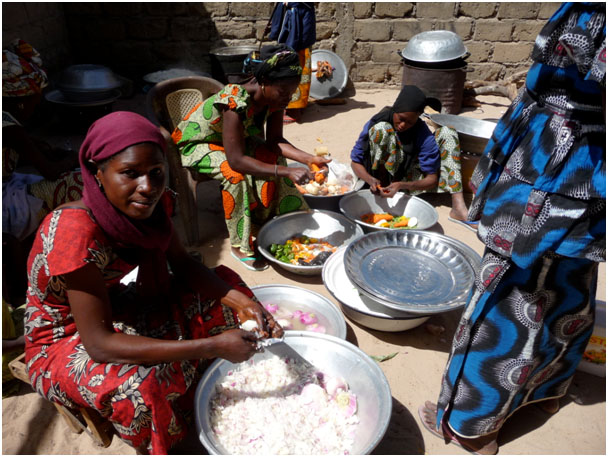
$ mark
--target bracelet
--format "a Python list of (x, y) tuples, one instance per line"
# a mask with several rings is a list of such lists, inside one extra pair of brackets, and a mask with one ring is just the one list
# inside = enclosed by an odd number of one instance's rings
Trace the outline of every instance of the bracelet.
[(275, 177), (278, 177), (278, 164), (275, 164), (275, 168), (274, 173)]

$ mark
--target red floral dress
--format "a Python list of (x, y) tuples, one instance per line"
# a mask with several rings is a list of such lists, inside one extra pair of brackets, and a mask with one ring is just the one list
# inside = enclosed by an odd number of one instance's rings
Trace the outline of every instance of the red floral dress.
[[(80, 208), (67, 208), (50, 213), (40, 225), (28, 262), (29, 280), (25, 325), (27, 368), (32, 385), (43, 397), (71, 408), (82, 406), (94, 408), (111, 421), (123, 441), (137, 448), (145, 446), (154, 454), (166, 454), (172, 445), (184, 437), (191, 422), (195, 390), (202, 365), (199, 360), (186, 360), (149, 366), (117, 363), (97, 363), (90, 358), (82, 342), (70, 309), (63, 275), (91, 263), (97, 266), (103, 275), (111, 298), (114, 331), (163, 339), (188, 339), (208, 337), (237, 326), (235, 315), (230, 309), (214, 301), (183, 290), (174, 281), (171, 286), (171, 303), (156, 305), (136, 299), (135, 282), (126, 287), (119, 281), (136, 266), (121, 258), (88, 211)], [(236, 273), (221, 265), (215, 271), (222, 279), (248, 295), (253, 296)]]

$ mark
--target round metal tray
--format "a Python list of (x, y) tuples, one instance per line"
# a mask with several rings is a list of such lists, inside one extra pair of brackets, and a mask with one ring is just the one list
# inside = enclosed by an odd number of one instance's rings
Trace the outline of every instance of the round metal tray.
[(390, 308), (402, 311), (433, 314), (452, 310), (464, 305), (474, 282), (475, 266), (447, 237), (430, 232), (415, 231), (399, 232), (373, 232), (354, 241), (347, 247), (344, 258), (345, 269), (353, 284), (364, 294)]
[(348, 77), (348, 71), (342, 59), (336, 54), (330, 51), (324, 50), (313, 50), (311, 54), (311, 68), (316, 69), (318, 61), (328, 61), (333, 68), (333, 72), (331, 78), (325, 78), (320, 82), (316, 76), (316, 70), (312, 72), (311, 77), (310, 96), (316, 99), (327, 99), (339, 96), (346, 86)]
[(398, 332), (411, 329), (420, 325), (430, 318), (430, 315), (425, 316), (392, 309), (360, 293), (347, 276), (344, 266), (344, 255), (346, 248), (340, 248), (324, 263), (322, 277), (326, 288), (340, 304), (345, 315), (353, 321), (370, 328), (377, 330), (391, 332)]

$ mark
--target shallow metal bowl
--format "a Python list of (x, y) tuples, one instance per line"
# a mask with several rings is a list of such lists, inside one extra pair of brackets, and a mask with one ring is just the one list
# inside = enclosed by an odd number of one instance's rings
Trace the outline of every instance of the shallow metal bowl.
[(373, 194), (370, 190), (366, 189), (347, 196), (342, 199), (339, 204), (341, 212), (361, 227), (367, 233), (375, 231), (396, 230), (384, 227), (379, 227), (363, 222), (360, 218), (367, 213), (389, 213), (395, 216), (405, 215), (407, 217), (416, 217), (418, 220), (418, 225), (413, 229), (420, 230), (425, 230), (435, 225), (438, 221), (439, 216), (437, 210), (427, 202), (417, 197), (408, 195), (400, 192), (390, 198), (384, 198)]
[[(385, 375), (377, 363), (361, 350), (347, 341), (332, 336), (305, 332), (291, 332), (286, 335), (285, 343), (271, 346), (263, 352), (254, 355), (253, 361), (264, 359), (274, 354), (285, 357), (302, 358), (324, 373), (333, 376), (341, 376), (347, 381), (349, 388), (357, 397), (357, 413), (359, 420), (354, 446), (349, 453), (353, 455), (370, 454), (384, 436), (389, 424), (392, 408), (392, 398), (390, 388)], [(236, 369), (236, 365), (222, 359), (217, 359), (206, 371), (197, 387), (195, 397), (195, 410), (197, 430), (201, 442), (211, 455), (229, 454), (218, 441), (211, 428), (209, 417), (209, 403), (215, 391), (215, 385), (228, 371)]]
[(323, 210), (307, 210), (294, 212), (275, 217), (262, 226), (259, 232), (257, 240), (259, 250), (264, 257), (276, 265), (293, 273), (308, 276), (321, 274), (323, 265), (315, 266), (308, 266), (294, 265), (280, 261), (273, 256), (268, 249), (272, 243), (283, 244), (288, 240), (300, 235), (321, 239), (336, 247), (345, 246), (355, 239), (363, 235), (363, 230), (348, 218), (341, 214)]
[[(263, 305), (271, 303), (290, 311), (301, 310), (307, 312), (313, 312), (317, 316), (320, 325), (324, 326), (326, 330), (326, 334), (345, 339), (347, 330), (345, 320), (339, 309), (327, 298), (315, 292), (300, 287), (289, 285), (272, 284), (266, 285), (255, 286), (251, 288), (257, 298)], [(293, 331), (289, 330), (289, 334)]]
[(431, 114), (429, 117), (431, 121), (441, 127), (445, 126), (453, 128), (457, 131), (459, 136), (461, 149), (466, 152), (475, 154), (479, 154), (483, 153), (484, 149), (496, 126), (494, 122), (457, 115), (447, 114)]
[(400, 311), (384, 306), (379, 302), (361, 294), (346, 273), (344, 266), (344, 253), (347, 248), (340, 248), (324, 263), (322, 275), (325, 286), (335, 299), (340, 303), (343, 313), (351, 320), (363, 326), (380, 331), (397, 332), (408, 330), (416, 327), (427, 321), (431, 317), (418, 314), (412, 314), (404, 311)]
[(70, 65), (61, 73), (57, 82), (57, 87), (68, 100), (80, 102), (88, 102), (107, 99), (112, 96), (113, 92), (121, 86), (121, 82), (112, 71), (110, 68), (101, 65), (87, 64)]
[(406, 59), (417, 62), (433, 63), (453, 60), (468, 56), (468, 51), (459, 35), (453, 32), (445, 30), (440, 30), (436, 31), (429, 31), (420, 33), (411, 38), (407, 45), (401, 52), (401, 56)]

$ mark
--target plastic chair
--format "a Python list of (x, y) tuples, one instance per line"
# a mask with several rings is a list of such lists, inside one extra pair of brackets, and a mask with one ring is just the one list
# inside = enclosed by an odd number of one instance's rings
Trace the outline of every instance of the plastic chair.
[(182, 166), (179, 151), (172, 139), (171, 134), (175, 128), (194, 107), (222, 89), (224, 85), (215, 79), (199, 76), (189, 76), (170, 79), (158, 83), (148, 92), (146, 100), (148, 118), (160, 126), (161, 132), (166, 139), (168, 148), (167, 153), (169, 168), (169, 175), (170, 185), (178, 194), (178, 201), (177, 216), (182, 225), (188, 246), (198, 244), (199, 238), (197, 198), (197, 186), (199, 182), (208, 181), (207, 177)]

